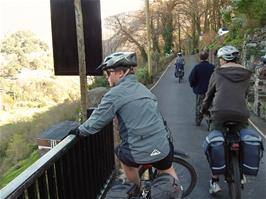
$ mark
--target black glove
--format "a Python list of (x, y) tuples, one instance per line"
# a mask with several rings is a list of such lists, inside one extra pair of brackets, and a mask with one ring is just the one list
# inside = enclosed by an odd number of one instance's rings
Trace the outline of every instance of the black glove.
[(206, 109), (202, 108), (201, 108), (199, 112), (200, 112), (201, 115), (204, 115), (206, 113)]
[(68, 135), (70, 135), (70, 134), (79, 136), (80, 134), (80, 132), (78, 128), (77, 128), (70, 130), (70, 131)]

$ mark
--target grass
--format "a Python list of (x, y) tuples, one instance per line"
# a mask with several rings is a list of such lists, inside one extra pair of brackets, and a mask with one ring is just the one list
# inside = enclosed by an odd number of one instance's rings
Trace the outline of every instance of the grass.
[(17, 163), (18, 164), (14, 166), (9, 169), (3, 176), (0, 180), (0, 188), (3, 188), (5, 186), (20, 174), (30, 166), (36, 161), (40, 158), (40, 155), (38, 151), (36, 149), (30, 156), (30, 157)]

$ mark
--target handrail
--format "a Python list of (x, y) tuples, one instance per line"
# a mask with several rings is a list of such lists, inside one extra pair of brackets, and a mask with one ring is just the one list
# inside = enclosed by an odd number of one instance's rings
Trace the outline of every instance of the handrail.
[[(38, 177), (37, 173), (42, 173), (50, 166), (51, 166), (52, 162), (57, 160), (60, 156), (61, 154), (65, 152), (67, 147), (69, 147), (69, 144), (74, 144), (75, 136), (76, 135), (69, 135), (63, 140), (38, 160), (34, 163), (28, 168), (2, 189), (1, 188), (0, 193), (1, 199), (8, 198), (12, 198), (13, 195), (18, 195), (33, 181)], [(22, 187), (18, 190), (17, 187)]]

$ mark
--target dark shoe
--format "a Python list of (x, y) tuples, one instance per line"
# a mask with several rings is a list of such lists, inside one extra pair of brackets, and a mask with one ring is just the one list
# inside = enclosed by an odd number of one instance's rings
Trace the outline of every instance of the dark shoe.
[(197, 123), (194, 125), (199, 126), (202, 124), (200, 122), (195, 122)]
[(202, 118), (196, 118), (196, 126), (200, 126), (201, 124)]

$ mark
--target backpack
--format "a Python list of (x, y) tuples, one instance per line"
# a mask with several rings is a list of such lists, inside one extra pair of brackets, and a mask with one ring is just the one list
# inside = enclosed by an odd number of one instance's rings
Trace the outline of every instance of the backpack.
[(222, 132), (217, 130), (214, 130), (209, 133), (209, 134), (205, 139), (204, 144), (203, 142), (204, 151), (208, 161), (213, 175), (218, 175), (225, 174), (226, 168), (225, 153), (224, 148), (224, 144), (225, 140)]
[(242, 169), (244, 174), (256, 176), (258, 172), (259, 168), (260, 161), (263, 155), (263, 151), (264, 149), (262, 141), (262, 139), (259, 134), (251, 129), (242, 129), (240, 132), (241, 147), (241, 151), (242, 163), (241, 162)]
[(176, 66), (180, 64), (180, 65), (184, 65), (185, 63), (184, 58), (182, 57), (177, 57), (175, 65), (176, 65)]

